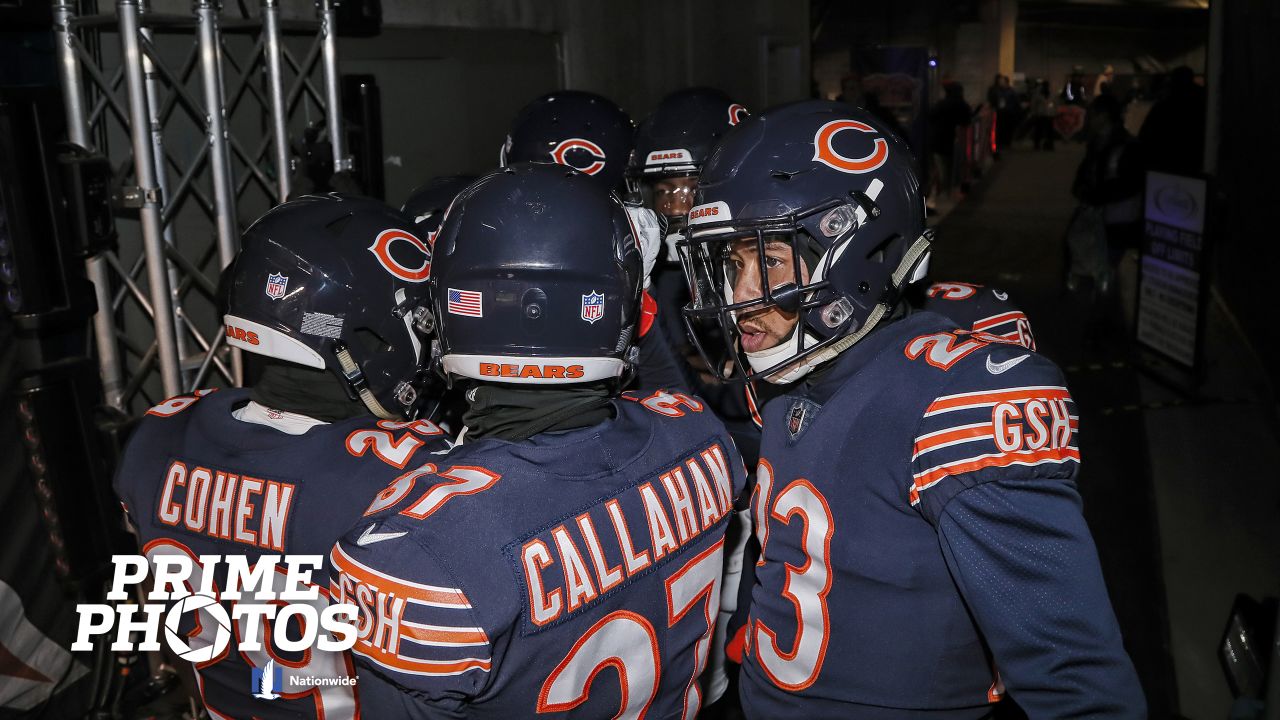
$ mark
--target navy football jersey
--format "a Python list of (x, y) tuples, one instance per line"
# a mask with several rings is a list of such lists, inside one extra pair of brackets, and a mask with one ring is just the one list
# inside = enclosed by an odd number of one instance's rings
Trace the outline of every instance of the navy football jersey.
[(365, 710), (373, 717), (525, 718), (548, 712), (569, 717), (692, 718), (701, 701), (700, 677), (707, 665), (724, 566), (725, 531), (735, 498), (745, 485), (745, 471), (726, 431), (701, 400), (681, 393), (628, 394), (613, 402), (617, 416), (593, 427), (537, 435), (516, 444), (491, 437), (461, 445), (431, 468), (391, 484), (371, 505), (372, 514), (352, 528), (333, 549), (333, 596), (362, 608), (356, 652)]
[(958, 330), (949, 319), (922, 311), (877, 330), (798, 386), (764, 405), (761, 456), (751, 500), (754, 529), (762, 551), (751, 596), (740, 687), (748, 718), (822, 718), (983, 717), (1007, 687), (1030, 716), (1142, 717), (1142, 701), (1134, 671), (1125, 653), (1073, 483), (1080, 460), (1075, 407), (1059, 371), (1047, 360), (1010, 340)]
[[(1006, 292), (976, 284), (953, 281), (932, 283), (925, 291), (923, 301), (918, 309), (944, 316), (954, 327), (993, 335), (1001, 339), (1014, 342), (1032, 350), (1037, 348), (1028, 317), (1011, 302)], [(762, 395), (766, 398), (779, 394), (764, 383), (754, 385), (755, 392), (735, 389), (743, 396), (750, 419), (757, 428), (761, 427), (762, 421), (757, 404), (763, 402)]]
[(1022, 345), (1032, 350), (1036, 349), (1035, 341), (1027, 315), (1010, 302), (1007, 293), (998, 289), (964, 282), (949, 281), (933, 283), (925, 292), (925, 298), (922, 309), (942, 315), (950, 319), (957, 327), (977, 332), (984, 332)]
[[(231, 412), (248, 401), (248, 390), (227, 389), (171, 398), (149, 410), (131, 437), (115, 479), (115, 488), (136, 528), (145, 555), (153, 559), (159, 555), (244, 555), (251, 565), (264, 555), (317, 555), (326, 558), (335, 540), (358, 519), (372, 497), (394, 478), (450, 446), (443, 433), (433, 424), (380, 421), (370, 416), (317, 425), (301, 435), (290, 435), (266, 426), (234, 419)], [(358, 718), (357, 686), (305, 686), (290, 692), (290, 677), (342, 678), (352, 675), (351, 654), (319, 651), (287, 652), (260, 638), (264, 652), (241, 652), (235, 641), (221, 658), (195, 667), (204, 704), (213, 718)], [(262, 668), (273, 658), (282, 683), (277, 700), (251, 698), (251, 668)], [(191, 614), (185, 615), (178, 631), (191, 635), (190, 647), (208, 646), (215, 625)], [(313, 582), (321, 588), (317, 609), (328, 606), (327, 566), (313, 572)], [(227, 587), (224, 567), (213, 570), (216, 587)], [(233, 637), (242, 637), (244, 628), (233, 619)]]

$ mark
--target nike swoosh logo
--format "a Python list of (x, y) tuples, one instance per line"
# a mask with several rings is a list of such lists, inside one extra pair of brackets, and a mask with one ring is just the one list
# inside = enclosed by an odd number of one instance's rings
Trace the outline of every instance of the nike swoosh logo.
[(993, 290), (993, 295), (1001, 301), (1007, 301), (1008, 297), (1008, 294), (1000, 291)]
[(992, 361), (990, 355), (986, 359), (986, 368), (989, 373), (993, 375), (999, 375), (1011, 369), (1028, 358), (1030, 354), (1025, 354), (1012, 359), (997, 363)]
[(379, 542), (401, 537), (407, 534), (408, 531), (375, 533), (373, 531), (376, 525), (371, 525), (357, 538), (356, 545), (362, 547)]

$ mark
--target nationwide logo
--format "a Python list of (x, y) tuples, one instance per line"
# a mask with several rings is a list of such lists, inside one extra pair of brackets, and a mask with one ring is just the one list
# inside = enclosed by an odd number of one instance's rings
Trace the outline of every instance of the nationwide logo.
[(253, 697), (266, 700), (274, 700), (280, 696), (275, 691), (283, 687), (283, 680), (281, 668), (277, 667), (274, 661), (269, 659), (264, 667), (251, 669), (251, 683), (250, 690)]
[(277, 665), (274, 659), (269, 659), (262, 668), (251, 667), (250, 696), (260, 700), (274, 700), (280, 698), (283, 693), (290, 694), (305, 693), (313, 688), (322, 687), (352, 686), (357, 683), (357, 677), (344, 675), (333, 677), (300, 675), (291, 669), (290, 674), (286, 677), (281, 667)]

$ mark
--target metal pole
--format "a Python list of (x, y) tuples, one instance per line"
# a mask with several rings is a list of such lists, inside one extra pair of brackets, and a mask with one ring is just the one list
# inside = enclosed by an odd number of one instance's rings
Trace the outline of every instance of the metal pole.
[(125, 71), (135, 175), (139, 186), (141, 206), (139, 211), (151, 302), (156, 312), (153, 318), (163, 390), (167, 396), (178, 395), (182, 389), (179, 357), (176, 342), (172, 299), (170, 295), (160, 215), (160, 199), (155, 177), (155, 166), (151, 144), (143, 70), (143, 57), (139, 40), (139, 8), (137, 0), (117, 0), (117, 10), (122, 59)]
[[(93, 319), (94, 335), (105, 402), (111, 407), (122, 409), (123, 370), (114, 327), (108, 267), (100, 256), (93, 256), (86, 260), (87, 277), (94, 285), (98, 309)], [(70, 26), (75, 11), (72, 4), (55, 0), (53, 4), (54, 26), (61, 88), (66, 114), (69, 141), (90, 149), (89, 126), (85, 112), (83, 79), (78, 58), (73, 45), (75, 38)]]
[(1223, 95), (1225, 27), (1226, 0), (1212, 0), (1209, 4), (1209, 27), (1205, 73), (1207, 95), (1204, 152), (1202, 167), (1204, 173), (1212, 177), (1217, 175), (1220, 145), (1221, 101)]
[(281, 41), (279, 23), (279, 6), (277, 0), (263, 0), (261, 6), (264, 30), (264, 56), (268, 79), (268, 93), (277, 176), (277, 203), (283, 203), (290, 194), (291, 157), (288, 139), (286, 98), (283, 81), (281, 55)]
[[(1273, 633), (1272, 645), (1269, 649), (1270, 660), (1266, 694), (1262, 718), (1266, 720), (1280, 720), (1280, 633)], [(1280, 622), (1280, 608), (1277, 612), (1277, 622)], [(1272, 627), (1280, 628), (1279, 624)]]
[[(221, 69), (220, 38), (218, 23), (219, 7), (215, 0), (196, 0), (194, 7), (198, 22), (198, 41), (209, 147), (208, 157), (214, 194), (220, 269), (232, 264), (238, 248), (238, 229), (225, 111), (225, 101)], [(233, 383), (242, 383), (242, 365), (239, 353), (232, 350)]]
[[(167, 174), (162, 121), (159, 98), (162, 86), (157, 72), (150, 58), (144, 53), (142, 57), (151, 144), (154, 156), (157, 186), (160, 190), (160, 200), (162, 204), (172, 202)], [(173, 263), (167, 263), (168, 276), (173, 302), (173, 313), (177, 351), (180, 359), (187, 357), (190, 351), (186, 336), (181, 330), (179, 318), (179, 306), (181, 301), (176, 292), (181, 276), (178, 268)], [(173, 222), (164, 223), (162, 212), (163, 242), (172, 247), (177, 247)], [(150, 9), (147, 0), (139, 0), (139, 11), (144, 14)], [(139, 31), (149, 42), (152, 38), (151, 31), (143, 26)]]
[(195, 0), (195, 11), (198, 21), (198, 38), (207, 127), (207, 139), (210, 145), (209, 157), (215, 205), (220, 267), (226, 267), (233, 260), (237, 250), (238, 230), (236, 220), (235, 199), (232, 189), (231, 170), (223, 95), (218, 24), (218, 8), (213, 0)]
[(326, 93), (326, 103), (327, 125), (332, 146), (334, 171), (338, 172), (351, 170), (353, 165), (351, 157), (347, 155), (343, 130), (341, 95), (337, 63), (335, 11), (337, 4), (336, 0), (318, 0), (317, 6), (323, 40), (323, 69)]

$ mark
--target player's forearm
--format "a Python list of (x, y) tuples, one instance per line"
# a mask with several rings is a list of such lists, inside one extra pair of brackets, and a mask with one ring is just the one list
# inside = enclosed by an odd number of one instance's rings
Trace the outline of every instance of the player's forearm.
[(688, 379), (679, 366), (661, 323), (655, 322), (650, 328), (648, 333), (639, 340), (639, 359), (637, 371), (636, 387), (642, 390), (665, 389), (691, 389)]
[(950, 501), (937, 527), (942, 550), (953, 575), (990, 649), (1007, 691), (1032, 719), (1086, 717), (1145, 718), (1145, 704), (1133, 666), (1122, 646), (1120, 634), (1105, 587), (1092, 539), (1080, 511), (1079, 497), (1068, 480), (1040, 481), (1007, 480), (980, 485), (960, 493)]

